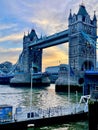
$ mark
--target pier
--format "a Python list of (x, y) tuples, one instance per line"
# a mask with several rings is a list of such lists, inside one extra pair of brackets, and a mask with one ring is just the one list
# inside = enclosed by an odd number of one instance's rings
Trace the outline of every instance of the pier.
[(8, 130), (6, 129), (14, 130), (12, 129), (16, 130), (20, 130), (24, 129), (22, 130), (28, 130), (26, 129), (30, 126), (35, 127), (47, 126), (57, 124), (64, 124), (77, 121), (86, 120), (88, 119), (87, 113), (79, 113), (77, 114), (73, 114), (62, 116), (64, 115), (60, 116), (47, 118), (34, 119), (30, 119), (25, 121), (13, 122), (0, 124), (0, 130)]
[(19, 130), (23, 129), (26, 130), (29, 126), (36, 127), (46, 126), (58, 124), (64, 124), (77, 121), (86, 120), (88, 119), (88, 107), (87, 102), (84, 103), (83, 104), (81, 99), (80, 101), (81, 101), (80, 103), (72, 104), (68, 105), (70, 106), (62, 106), (50, 107), (46, 109), (30, 107), (26, 108), (23, 107), (22, 109), (21, 107), (16, 109), (15, 114), (13, 114), (12, 119), (11, 121), (7, 122), (4, 121), (0, 122), (0, 130), (4, 130), (11, 129), (9, 130), (15, 129), (13, 130), (17, 129)]

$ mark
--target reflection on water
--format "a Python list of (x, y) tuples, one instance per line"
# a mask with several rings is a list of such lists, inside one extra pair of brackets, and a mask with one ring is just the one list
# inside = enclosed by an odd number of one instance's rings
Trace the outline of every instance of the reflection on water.
[(36, 128), (28, 128), (28, 130), (88, 130), (88, 123), (86, 120), (85, 122), (81, 121), (81, 122), (72, 123), (68, 124), (57, 125), (44, 127)]
[(78, 123), (73, 123), (60, 125), (56, 125), (51, 127), (52, 126), (48, 127), (44, 127), (33, 129), (36, 130), (88, 130), (88, 124), (87, 126), (88, 122), (76, 122)]
[[(68, 98), (68, 94), (66, 93), (56, 93), (55, 90), (55, 85), (53, 84), (51, 84), (51, 86), (44, 88), (33, 88), (32, 91), (32, 105), (37, 106), (35, 107), (45, 108), (59, 106), (59, 105), (62, 106), (66, 105), (66, 106), (70, 104), (70, 103), (74, 103), (76, 100), (76, 95), (75, 93), (71, 93), (70, 98), (71, 96), (70, 102), (69, 104)], [(0, 104), (8, 104), (13, 106), (15, 111), (15, 109), (16, 107), (21, 106), (30, 106), (30, 99), (31, 93), (30, 88), (22, 87), (19, 88), (15, 87), (11, 87), (7, 85), (0, 85)], [(39, 128), (37, 129), (36, 127), (36, 130), (87, 130), (87, 124), (89, 123), (85, 122), (81, 122), (80, 124), (80, 122), (78, 123), (70, 124), (58, 126), (46, 127)], [(80, 98), (81, 94), (78, 94), (78, 101)]]

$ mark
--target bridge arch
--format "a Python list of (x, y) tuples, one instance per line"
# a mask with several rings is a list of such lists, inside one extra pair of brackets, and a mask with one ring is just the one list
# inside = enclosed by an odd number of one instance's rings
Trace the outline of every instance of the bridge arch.
[(84, 61), (81, 67), (81, 69), (82, 71), (87, 70), (94, 70), (94, 65), (92, 61), (88, 60)]

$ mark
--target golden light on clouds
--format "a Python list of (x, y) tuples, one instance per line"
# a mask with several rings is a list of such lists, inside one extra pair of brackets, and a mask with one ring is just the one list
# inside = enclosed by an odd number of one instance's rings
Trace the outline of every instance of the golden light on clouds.
[(12, 64), (16, 64), (17, 62), (16, 58), (17, 60), (19, 57), (19, 55), (15, 55), (11, 57), (10, 55), (9, 58), (5, 56), (4, 56), (2, 60), (0, 57), (0, 61), (2, 61), (0, 63), (4, 63), (2, 62), (8, 61), (12, 63)]
[(14, 41), (19, 40), (23, 38), (23, 33), (19, 34), (13, 34), (6, 36), (0, 38), (0, 42), (8, 41), (9, 40), (13, 40)]
[(42, 62), (43, 60), (42, 65), (42, 71), (45, 71), (45, 68), (51, 66), (58, 66), (60, 64), (68, 64), (68, 44), (64, 44), (66, 45), (61, 45), (61, 48), (60, 48), (57, 46), (52, 47), (44, 49), (43, 51), (43, 55)]
[[(79, 4), (81, 4), (81, 1), (79, 0), (72, 1), (68, 0), (61, 0), (55, 0), (57, 1), (49, 0), (27, 0), (29, 1), (23, 0), (25, 1), (15, 0), (9, 2), (9, 0), (1, 0), (0, 3), (1, 7), (0, 18), (0, 44), (0, 55), (2, 55), (2, 57), (0, 57), (0, 62), (8, 60), (15, 63), (15, 61), (17, 61), (19, 57), (18, 57), (21, 51), (22, 50), (15, 50), (16, 47), (16, 49), (18, 48), (22, 49), (23, 39), (24, 32), (27, 32), (26, 36), (33, 27), (37, 33), (38, 37), (43, 36), (49, 36), (64, 30), (68, 29), (68, 18), (70, 13), (70, 9), (72, 9), (72, 13), (77, 13), (77, 12), (79, 8)], [(66, 50), (66, 45), (63, 46), (65, 47), (59, 47), (57, 46), (49, 48), (43, 50), (43, 69), (49, 66), (57, 65), (60, 63), (68, 63), (68, 46)], [(91, 17), (93, 17), (94, 13), (95, 12), (90, 9), (96, 10), (96, 16), (98, 16), (98, 0), (94, 0), (94, 1), (87, 0), (85, 3), (87, 10)], [(97, 29), (97, 33), (98, 35), (98, 31)], [(5, 49), (7, 48), (8, 50)], [(8, 49), (11, 48), (13, 49)], [(98, 57), (97, 60), (98, 62)]]
[(15, 55), (14, 57), (10, 57), (9, 61), (12, 61), (13, 64), (16, 64), (17, 62), (16, 58), (17, 60), (19, 57), (19, 55)]
[(12, 48), (8, 49), (4, 48), (0, 48), (0, 53), (3, 52), (3, 53), (14, 52), (21, 52), (23, 50), (20, 48)]
[[(14, 65), (16, 63), (19, 57), (19, 53), (20, 55), (22, 50), (21, 48), (9, 48), (11, 49), (0, 48), (0, 55), (2, 55), (0, 58), (0, 62), (1, 60), (0, 64), (1, 63), (7, 61), (11, 61)], [(2, 57), (3, 55), (3, 59)]]

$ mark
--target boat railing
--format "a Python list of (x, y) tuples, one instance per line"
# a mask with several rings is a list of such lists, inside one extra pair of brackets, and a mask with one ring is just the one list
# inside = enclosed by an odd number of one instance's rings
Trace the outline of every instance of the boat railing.
[(63, 116), (68, 115), (75, 114), (83, 112), (88, 112), (88, 106), (85, 104), (78, 103), (76, 104), (72, 104), (68, 106), (62, 106), (50, 107), (46, 109), (38, 108), (34, 108), (32, 107), (31, 111), (29, 106), (28, 108), (22, 110), (21, 112), (15, 113), (15, 122), (16, 120), (18, 121), (25, 120), (36, 119), (47, 118), (52, 117)]
[(88, 103), (89, 98), (90, 100), (91, 95), (84, 95), (82, 96), (81, 96), (79, 104), (80, 103)]

